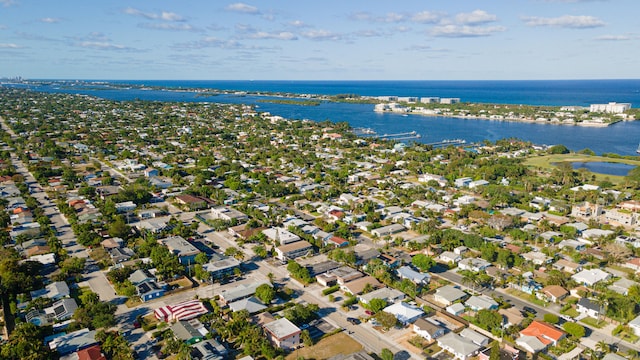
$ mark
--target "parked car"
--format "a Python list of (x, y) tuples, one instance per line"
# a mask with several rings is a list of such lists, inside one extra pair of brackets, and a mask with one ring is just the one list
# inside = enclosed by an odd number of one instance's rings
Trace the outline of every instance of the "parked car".
[(349, 318), (348, 316), (347, 321), (350, 323), (354, 325), (356, 325), (360, 324), (360, 320), (356, 318), (350, 317)]
[(368, 310), (365, 310), (365, 314), (369, 316), (372, 316), (373, 315), (372, 311)]
[(535, 314), (533, 315), (537, 314), (537, 311), (534, 309), (528, 306), (524, 306), (523, 309), (523, 311), (528, 312), (526, 313)]

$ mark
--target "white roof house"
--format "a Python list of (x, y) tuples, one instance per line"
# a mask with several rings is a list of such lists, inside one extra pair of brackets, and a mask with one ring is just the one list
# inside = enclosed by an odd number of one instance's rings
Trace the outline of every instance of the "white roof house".
[(599, 269), (588, 269), (580, 272), (571, 276), (571, 278), (577, 282), (586, 286), (592, 286), (601, 281), (609, 279), (612, 275), (607, 272)]
[(499, 305), (496, 301), (489, 297), (485, 295), (478, 296), (471, 296), (464, 304), (472, 309), (472, 310), (477, 311), (484, 309), (490, 310), (491, 309), (497, 309)]
[(399, 301), (404, 299), (405, 295), (404, 293), (396, 289), (384, 287), (359, 296), (358, 298), (362, 303), (367, 304), (373, 299), (375, 298), (384, 300), (388, 302), (394, 302)]
[(462, 360), (466, 360), (476, 355), (481, 347), (472, 341), (455, 333), (451, 332), (437, 339), (438, 345), (443, 349), (453, 354), (456, 359)]
[(383, 309), (383, 311), (391, 314), (395, 316), (401, 323), (406, 324), (412, 323), (422, 316), (424, 315), (424, 311), (417, 307), (403, 302), (399, 302), (394, 304)]
[(430, 280), (431, 276), (427, 273), (422, 273), (414, 270), (408, 266), (403, 266), (397, 270), (398, 276), (404, 279), (408, 279), (417, 284), (428, 284)]
[(272, 241), (276, 242), (280, 245), (284, 245), (295, 242), (301, 240), (299, 236), (292, 233), (282, 228), (270, 228), (262, 231), (262, 233), (268, 237)]
[(628, 325), (633, 331), (636, 336), (640, 336), (640, 315), (639, 315), (628, 323)]
[(434, 295), (434, 299), (438, 302), (444, 304), (449, 305), (458, 300), (462, 299), (468, 295), (465, 292), (451, 285), (447, 285), (437, 289)]

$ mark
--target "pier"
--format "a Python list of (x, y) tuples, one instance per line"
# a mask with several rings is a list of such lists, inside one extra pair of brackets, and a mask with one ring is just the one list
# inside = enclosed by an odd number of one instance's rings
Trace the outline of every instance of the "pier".
[(428, 143), (424, 144), (427, 145), (434, 147), (445, 147), (450, 145), (453, 146), (458, 146), (463, 145), (467, 143), (466, 140), (462, 139), (446, 139), (438, 142)]
[(386, 134), (378, 136), (378, 138), (383, 139), (393, 139), (397, 140), (397, 138), (401, 138), (406, 137), (412, 138), (419, 137), (419, 135), (417, 135), (416, 131), (410, 131), (412, 132), (407, 132), (392, 134)]

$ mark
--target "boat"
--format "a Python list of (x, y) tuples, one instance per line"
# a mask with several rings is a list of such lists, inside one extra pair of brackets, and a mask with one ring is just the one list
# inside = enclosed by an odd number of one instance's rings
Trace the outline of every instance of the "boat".
[(640, 154), (640, 142), (637, 149), (636, 148), (636, 153)]

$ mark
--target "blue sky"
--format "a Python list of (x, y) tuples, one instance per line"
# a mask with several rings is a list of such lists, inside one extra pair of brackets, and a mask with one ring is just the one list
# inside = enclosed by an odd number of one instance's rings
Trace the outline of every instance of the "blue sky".
[(640, 78), (640, 30), (637, 19), (640, 9), (639, 0), (466, 0), (416, 1), (342, 0), (307, 1), (293, 0), (236, 2), (215, 0), (155, 1), (0, 0), (0, 76), (21, 76), (27, 78), (68, 79), (149, 79), (362, 80), (589, 79)]

